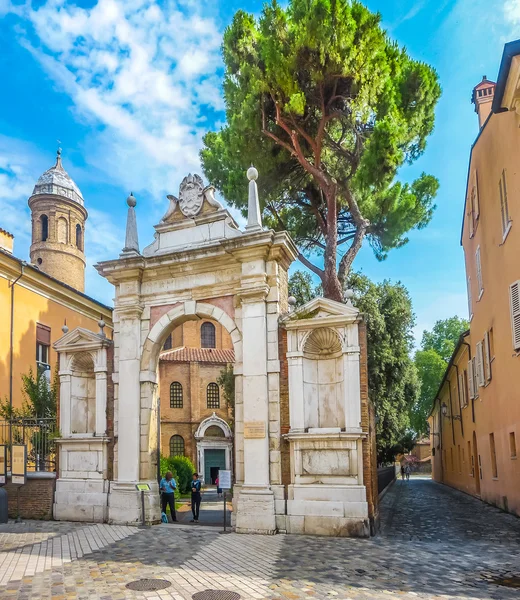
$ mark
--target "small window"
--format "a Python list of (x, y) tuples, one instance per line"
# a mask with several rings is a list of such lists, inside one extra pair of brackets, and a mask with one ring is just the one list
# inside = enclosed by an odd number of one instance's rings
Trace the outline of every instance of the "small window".
[(172, 349), (172, 336), (173, 335), (169, 334), (165, 341), (163, 346), (163, 350), (168, 350)]
[(216, 409), (220, 408), (219, 388), (216, 383), (209, 383), (207, 387), (207, 408)]
[(510, 432), (509, 434), (510, 454), (511, 458), (513, 459), (517, 457), (516, 445), (515, 432)]
[(493, 477), (494, 479), (498, 478), (497, 462), (494, 435), (495, 434), (491, 433), (489, 435), (490, 448), (491, 462)]
[(479, 300), (482, 295), (484, 290), (483, 283), (482, 273), (481, 260), (481, 255), (480, 246), (477, 247), (475, 258), (476, 260), (476, 266), (477, 278), (479, 293)]
[(183, 408), (183, 390), (182, 385), (178, 382), (172, 382), (170, 386), (170, 408)]
[(36, 360), (39, 371), (44, 371), (49, 369), (50, 359), (49, 361), (51, 338), (51, 330), (48, 326), (38, 323), (36, 324)]
[(185, 450), (185, 443), (183, 437), (178, 435), (175, 435), (170, 438), (170, 457), (180, 456), (184, 456)]
[(83, 251), (83, 232), (80, 224), (76, 224), (76, 246), (79, 250)]
[(41, 241), (47, 241), (48, 237), (48, 219), (47, 215), (41, 215), (40, 219), (41, 225)]
[(201, 348), (216, 348), (216, 333), (215, 326), (209, 322), (204, 322), (201, 327)]

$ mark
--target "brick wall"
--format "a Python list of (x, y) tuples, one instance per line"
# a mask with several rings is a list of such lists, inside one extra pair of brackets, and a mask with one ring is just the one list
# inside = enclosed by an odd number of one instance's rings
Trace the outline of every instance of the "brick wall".
[[(28, 473), (25, 485), (20, 487), (20, 517), (27, 519), (35, 519), (48, 520), (52, 519), (52, 511), (56, 479), (54, 473), (43, 473)], [(4, 487), (8, 495), (8, 506), (9, 518), (17, 518), (17, 485), (13, 485), (8, 477), (8, 482)]]
[[(290, 424), (289, 401), (288, 361), (287, 358), (287, 332), (284, 328), (280, 327), (278, 331), (280, 367), (280, 426), (282, 435), (289, 432)], [(290, 446), (288, 441), (283, 436), (280, 442), (281, 462), (281, 470), (282, 484), (287, 487), (291, 482), (290, 477)]]
[(368, 437), (364, 439), (362, 444), (363, 460), (363, 478), (367, 493), (368, 511), (369, 518), (371, 525), (371, 533), (374, 534), (377, 529), (379, 516), (378, 501), (377, 466), (375, 425), (375, 410), (369, 398), (368, 389), (367, 341), (366, 334), (366, 326), (363, 321), (359, 325), (360, 359), (361, 414), (361, 422), (362, 430), (368, 433)]

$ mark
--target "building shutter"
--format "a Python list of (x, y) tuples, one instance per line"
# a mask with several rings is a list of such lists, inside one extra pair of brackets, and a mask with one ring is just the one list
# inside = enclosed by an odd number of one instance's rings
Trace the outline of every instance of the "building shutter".
[(472, 298), (471, 281), (471, 277), (467, 277), (467, 284), (468, 304), (469, 317), (471, 320), (472, 314), (473, 316), (472, 305)]
[(472, 362), (473, 383), (475, 399), (479, 397), (478, 371), (477, 358), (477, 357), (473, 357)]
[(490, 348), (489, 331), (486, 331), (484, 337), (484, 350), (485, 372), (485, 376), (486, 382), (490, 381), (492, 376), (491, 371), (491, 363)]
[(475, 397), (474, 383), (473, 370), (473, 359), (472, 359), (468, 361), (468, 373), (469, 393), (470, 399), (474, 399)]
[(51, 330), (48, 326), (38, 323), (37, 322), (36, 329), (36, 339), (37, 343), (44, 344), (42, 345), (50, 346), (51, 340)]
[(482, 270), (481, 267), (481, 255), (480, 246), (478, 246), (476, 252), (475, 259), (476, 257), (476, 265), (477, 279), (479, 292), (479, 296), (482, 294), (483, 290)]
[(475, 176), (475, 185), (473, 191), (475, 200), (474, 201), (475, 219), (479, 219), (479, 203), (478, 182), (478, 174), (476, 171)]
[(511, 317), (513, 341), (513, 346), (515, 350), (520, 349), (520, 280), (510, 285), (510, 299)]
[(476, 372), (477, 378), (477, 383), (479, 387), (483, 387), (485, 384), (484, 368), (483, 345), (480, 340), (476, 345), (477, 373)]
[(459, 401), (460, 407), (461, 409), (465, 407), (466, 406), (465, 395), (464, 382), (464, 378), (463, 373), (460, 373), (458, 377), (459, 393)]

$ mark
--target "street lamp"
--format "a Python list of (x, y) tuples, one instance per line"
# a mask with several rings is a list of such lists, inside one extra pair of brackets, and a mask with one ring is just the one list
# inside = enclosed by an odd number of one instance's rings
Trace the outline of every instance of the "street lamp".
[(443, 402), (441, 406), (441, 409), (443, 417), (447, 417), (453, 420), (461, 420), (461, 416), (459, 415), (453, 415), (455, 416), (448, 415), (448, 408), (445, 402)]

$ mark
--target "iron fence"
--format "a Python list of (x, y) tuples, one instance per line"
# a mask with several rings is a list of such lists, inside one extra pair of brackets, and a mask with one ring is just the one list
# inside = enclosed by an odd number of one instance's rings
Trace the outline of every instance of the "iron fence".
[(11, 470), (11, 454), (9, 450), (12, 444), (27, 444), (27, 471), (43, 471), (52, 472), (56, 470), (56, 440), (59, 434), (56, 418), (16, 418), (11, 420), (0, 420), (0, 443), (8, 446), (7, 457), (7, 469)]

